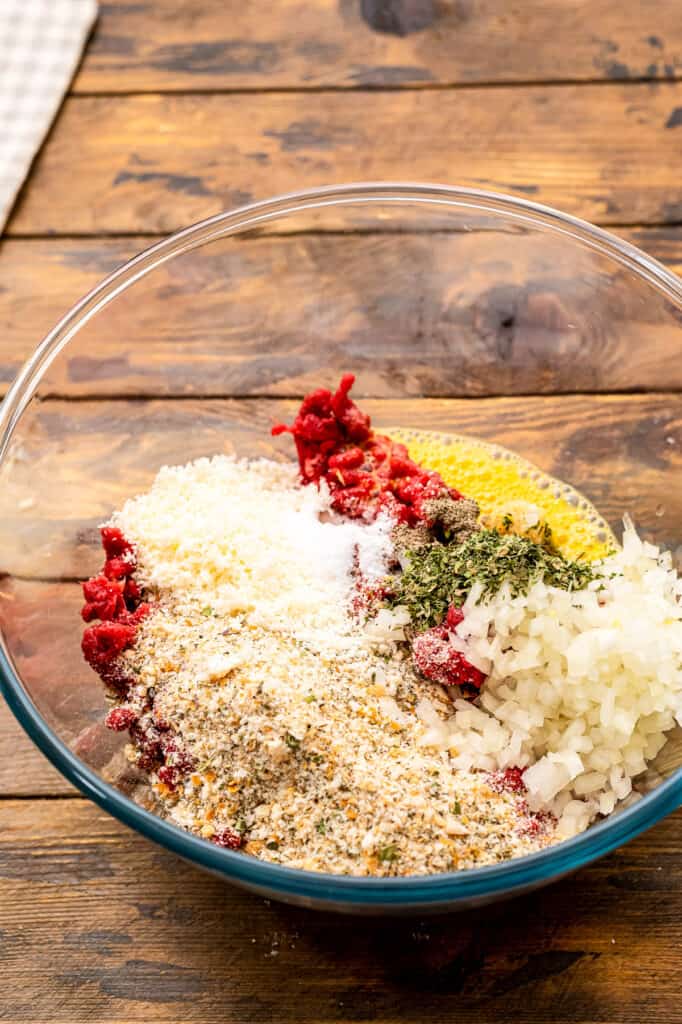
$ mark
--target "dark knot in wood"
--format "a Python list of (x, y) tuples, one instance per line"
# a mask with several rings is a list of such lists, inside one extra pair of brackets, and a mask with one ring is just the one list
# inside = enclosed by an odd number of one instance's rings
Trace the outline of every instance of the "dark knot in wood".
[(361, 0), (361, 12), (362, 16), (369, 26), (375, 30), (399, 36), (404, 36), (428, 27), (436, 19), (438, 12), (434, 0)]

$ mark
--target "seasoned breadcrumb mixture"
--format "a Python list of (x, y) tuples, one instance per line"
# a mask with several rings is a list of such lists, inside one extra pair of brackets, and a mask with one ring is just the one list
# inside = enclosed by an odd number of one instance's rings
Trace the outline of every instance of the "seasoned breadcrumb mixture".
[(313, 870), (359, 875), (421, 874), (493, 863), (537, 850), (552, 841), (552, 819), (529, 818), (517, 794), (495, 791), (487, 774), (453, 768), (457, 750), (438, 749), (429, 743), (431, 728), (416, 711), (427, 691), (431, 705), (444, 719), (452, 708), (443, 690), (418, 678), (401, 644), (404, 634), (394, 619), (383, 629), (380, 613), (370, 630), (352, 610), (357, 579), (370, 586), (384, 575), (391, 554), (390, 521), (379, 517), (371, 526), (334, 517), (325, 488), (300, 487), (294, 466), (265, 461), (243, 462), (219, 456), (161, 471), (149, 493), (129, 501), (112, 521), (136, 547), (138, 582), (156, 599), (155, 610), (139, 626), (135, 644), (120, 656), (125, 668), (136, 680), (127, 702), (147, 710), (137, 725), (142, 731), (151, 724), (171, 729), (180, 751), (193, 765), (174, 786), (151, 776), (165, 814), (179, 825), (209, 839), (225, 830), (245, 837), (245, 851), (265, 860)]

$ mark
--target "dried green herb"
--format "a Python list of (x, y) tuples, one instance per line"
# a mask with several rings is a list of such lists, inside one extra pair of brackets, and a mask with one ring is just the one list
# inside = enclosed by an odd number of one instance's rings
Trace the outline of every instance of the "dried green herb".
[(526, 593), (537, 580), (567, 590), (583, 589), (595, 576), (592, 566), (587, 562), (570, 561), (526, 537), (514, 534), (501, 534), (493, 530), (481, 530), (471, 534), (462, 544), (440, 545), (409, 552), (407, 567), (395, 582), (390, 600), (392, 605), (404, 605), (408, 608), (414, 625), (420, 630), (442, 623), (449, 605), (461, 606), (476, 582), (482, 587), (481, 601), (490, 598), (506, 583), (513, 597)]
[(554, 554), (558, 553), (554, 545), (553, 534), (551, 526), (547, 522), (543, 522), (540, 526), (535, 528), (536, 534), (539, 538), (542, 546), (550, 550)]
[(377, 859), (381, 862), (393, 862), (399, 858), (399, 852), (395, 844), (389, 844), (377, 850)]
[(302, 741), (292, 734), (291, 733), (287, 733), (284, 738), (287, 745), (290, 749), (295, 751), (299, 749)]

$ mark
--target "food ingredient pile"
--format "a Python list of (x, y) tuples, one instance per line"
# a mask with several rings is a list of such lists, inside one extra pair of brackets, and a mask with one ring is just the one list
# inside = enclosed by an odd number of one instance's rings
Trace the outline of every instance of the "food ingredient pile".
[(161, 470), (149, 492), (127, 502), (102, 530), (106, 560), (101, 574), (84, 584), (86, 628), (82, 650), (112, 696), (109, 727), (130, 733), (129, 758), (150, 778), (162, 812), (173, 822), (217, 844), (290, 866), (347, 874), (420, 874), (483, 865), (528, 853), (576, 832), (636, 795), (631, 788), (682, 713), (682, 625), (678, 603), (680, 585), (668, 559), (626, 527), (623, 548), (597, 561), (567, 560), (556, 546), (549, 523), (526, 505), (483, 523), (476, 502), (464, 497), (437, 472), (414, 463), (404, 445), (376, 432), (348, 395), (353, 377), (346, 376), (335, 393), (320, 389), (306, 397), (290, 430), (296, 442), (300, 465), (219, 457)]

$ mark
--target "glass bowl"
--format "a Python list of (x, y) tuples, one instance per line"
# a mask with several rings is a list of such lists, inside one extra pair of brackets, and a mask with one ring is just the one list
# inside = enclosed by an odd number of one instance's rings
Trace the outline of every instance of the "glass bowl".
[(524, 200), (470, 190), (422, 185), (365, 184), (287, 195), (210, 218), (151, 247), (113, 273), (76, 305), (41, 343), (13, 385), (0, 411), (0, 679), (5, 697), (22, 726), (50, 761), (88, 797), (132, 828), (201, 867), (265, 896), (314, 907), (371, 913), (463, 908), (499, 899), (549, 882), (621, 845), (679, 806), (682, 796), (682, 745), (671, 737), (650, 774), (650, 790), (639, 802), (574, 838), (529, 857), (458, 873), (383, 879), (336, 876), (274, 866), (193, 837), (152, 813), (122, 754), (124, 739), (102, 727), (106, 705), (102, 686), (80, 656), (80, 580), (98, 569), (101, 560), (97, 527), (123, 499), (148, 487), (160, 465), (216, 452), (291, 457), (290, 445), (269, 437), (270, 422), (290, 418), (297, 399), (310, 387), (335, 384), (342, 370), (357, 373), (356, 393), (378, 423), (462, 431), (502, 442), (583, 491), (616, 527), (623, 512), (632, 512), (644, 535), (676, 549), (682, 513), (676, 425), (664, 397), (625, 394), (673, 380), (682, 336), (682, 283), (638, 249), (583, 222)]

